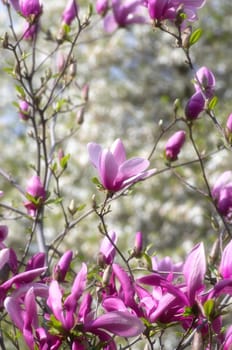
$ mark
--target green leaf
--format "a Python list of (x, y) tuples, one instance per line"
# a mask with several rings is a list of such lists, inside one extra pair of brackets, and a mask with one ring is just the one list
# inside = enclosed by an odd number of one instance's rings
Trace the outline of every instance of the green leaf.
[(212, 299), (210, 299), (206, 301), (203, 306), (205, 314), (205, 316), (209, 319), (207, 320), (211, 320), (212, 319), (214, 315), (215, 305), (215, 301)]
[(215, 96), (209, 101), (208, 105), (208, 109), (210, 110), (214, 110), (218, 102), (218, 100), (217, 96)]
[(16, 85), (15, 87), (18, 94), (19, 94), (20, 98), (24, 99), (25, 98), (25, 94), (24, 90), (20, 85)]
[(70, 158), (70, 154), (69, 154), (65, 155), (65, 156), (61, 158), (60, 163), (60, 164), (62, 168), (62, 169), (66, 169), (68, 164), (68, 162)]
[(196, 29), (191, 35), (189, 41), (189, 46), (191, 46), (195, 44), (201, 37), (203, 33), (203, 30), (200, 28)]

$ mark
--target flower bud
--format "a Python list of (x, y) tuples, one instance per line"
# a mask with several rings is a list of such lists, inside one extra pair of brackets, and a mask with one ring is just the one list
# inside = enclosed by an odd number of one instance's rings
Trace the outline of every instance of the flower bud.
[(25, 100), (20, 100), (19, 105), (19, 115), (22, 120), (28, 120), (29, 118), (29, 105), (27, 101)]
[(28, 201), (24, 202), (24, 206), (25, 206), (27, 210), (29, 215), (34, 216), (36, 215), (37, 210), (42, 204), (45, 201), (46, 197), (46, 192), (43, 186), (39, 177), (40, 176), (34, 175), (28, 182), (28, 186), (27, 184), (26, 192), (28, 195)]
[(189, 120), (193, 120), (197, 119), (199, 115), (204, 109), (205, 105), (205, 101), (204, 97), (200, 91), (199, 91), (192, 95), (192, 96), (187, 103), (185, 109), (185, 114), (187, 119)]
[(85, 84), (82, 89), (81, 93), (82, 99), (86, 102), (88, 102), (89, 96), (89, 84)]
[(63, 24), (70, 25), (75, 18), (77, 17), (79, 8), (76, 2), (76, 0), (69, 0), (65, 9), (62, 15)]
[(27, 18), (35, 18), (39, 16), (42, 12), (42, 5), (40, 1), (41, 0), (20, 0), (19, 3), (20, 11), (23, 16)]
[(172, 135), (167, 142), (165, 148), (165, 155), (168, 161), (173, 161), (177, 160), (178, 156), (179, 153), (185, 141), (186, 135), (185, 131), (181, 130)]
[(70, 267), (71, 261), (72, 261), (73, 253), (71, 250), (67, 250), (62, 256), (54, 268), (53, 274), (53, 278), (59, 281), (60, 282), (64, 282), (65, 278), (66, 275)]
[(214, 75), (211, 70), (210, 70), (206, 67), (201, 67), (196, 73), (196, 81), (194, 85), (196, 92), (198, 92), (203, 91), (205, 94), (207, 98), (211, 98), (213, 96), (215, 87), (215, 79)]
[(135, 240), (135, 244), (133, 254), (134, 257), (139, 258), (140, 258), (142, 252), (143, 246), (143, 234), (141, 232), (137, 232), (136, 235)]
[(108, 0), (97, 0), (96, 5), (96, 10), (99, 15), (105, 16), (107, 11), (109, 7), (108, 8), (109, 4), (108, 6)]

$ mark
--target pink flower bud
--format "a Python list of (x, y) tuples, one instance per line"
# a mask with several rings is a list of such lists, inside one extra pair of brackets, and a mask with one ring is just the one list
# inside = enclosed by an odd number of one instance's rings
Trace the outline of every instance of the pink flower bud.
[(141, 232), (137, 232), (136, 234), (135, 241), (135, 245), (133, 254), (134, 256), (139, 258), (141, 254), (143, 247), (143, 234)]
[(27, 18), (32, 17), (30, 16), (38, 17), (42, 12), (42, 5), (40, 1), (41, 0), (20, 0), (19, 3), (20, 11), (23, 16)]
[(105, 16), (106, 13), (109, 7), (108, 0), (97, 0), (96, 5), (96, 10), (99, 15)]
[(39, 177), (39, 176), (34, 175), (28, 182), (28, 183), (26, 191), (29, 196), (34, 198), (29, 199), (28, 201), (24, 202), (24, 206), (25, 206), (27, 210), (29, 215), (34, 216), (36, 215), (37, 210), (42, 204), (45, 201), (46, 197), (46, 193), (44, 188)]
[(179, 153), (185, 141), (186, 135), (185, 131), (181, 130), (172, 135), (167, 142), (165, 148), (165, 153), (166, 157), (169, 161), (173, 161), (177, 160), (178, 156)]
[(19, 115), (22, 120), (28, 120), (29, 118), (29, 105), (27, 101), (25, 100), (20, 100), (19, 105)]
[(62, 256), (54, 268), (53, 274), (53, 278), (59, 281), (60, 282), (64, 282), (65, 278), (66, 275), (70, 267), (71, 261), (72, 261), (73, 253), (71, 250), (67, 250)]
[(75, 0), (69, 0), (69, 1), (62, 15), (62, 19), (64, 24), (69, 25), (71, 24), (73, 20), (77, 17), (79, 8)]
[(81, 94), (84, 101), (87, 102), (89, 98), (89, 84), (85, 84), (82, 89)]
[(207, 98), (208, 98), (212, 97), (214, 93), (215, 85), (216, 84), (214, 75), (211, 70), (210, 70), (206, 67), (201, 67), (196, 73), (196, 82), (194, 85), (196, 92), (198, 92), (203, 91), (205, 94)]
[(200, 91), (198, 91), (190, 98), (186, 105), (185, 110), (185, 114), (187, 119), (189, 120), (193, 120), (197, 119), (199, 115), (204, 109), (205, 104), (205, 100), (204, 97)]

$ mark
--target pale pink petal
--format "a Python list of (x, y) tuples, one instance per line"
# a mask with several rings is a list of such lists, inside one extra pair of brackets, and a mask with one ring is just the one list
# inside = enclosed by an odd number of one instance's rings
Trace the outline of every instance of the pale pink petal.
[(100, 145), (95, 143), (88, 143), (87, 147), (89, 155), (90, 160), (95, 167), (98, 168), (99, 164), (100, 154), (101, 156), (102, 149)]
[(126, 161), (126, 152), (123, 144), (121, 140), (120, 139), (116, 139), (112, 145), (110, 149), (110, 150), (114, 156), (116, 163), (117, 161), (118, 167), (121, 164)]
[(115, 187), (115, 180), (117, 176), (118, 170), (118, 166), (113, 155), (110, 151), (104, 150), (103, 151), (100, 158), (100, 164), (99, 169), (101, 181), (103, 185), (106, 189), (114, 191), (119, 189)]

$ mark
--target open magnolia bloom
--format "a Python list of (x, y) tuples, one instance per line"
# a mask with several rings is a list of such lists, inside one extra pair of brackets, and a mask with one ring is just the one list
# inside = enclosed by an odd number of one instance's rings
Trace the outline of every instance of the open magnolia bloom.
[(116, 139), (109, 150), (107, 149), (103, 149), (99, 144), (95, 143), (91, 143), (87, 144), (90, 160), (97, 169), (100, 177), (100, 180), (104, 188), (111, 192), (115, 192), (120, 190), (130, 185), (146, 178), (150, 176), (155, 173), (155, 169), (147, 171), (145, 170), (149, 167), (150, 163), (147, 159), (136, 157), (127, 160), (124, 145), (120, 139)]

